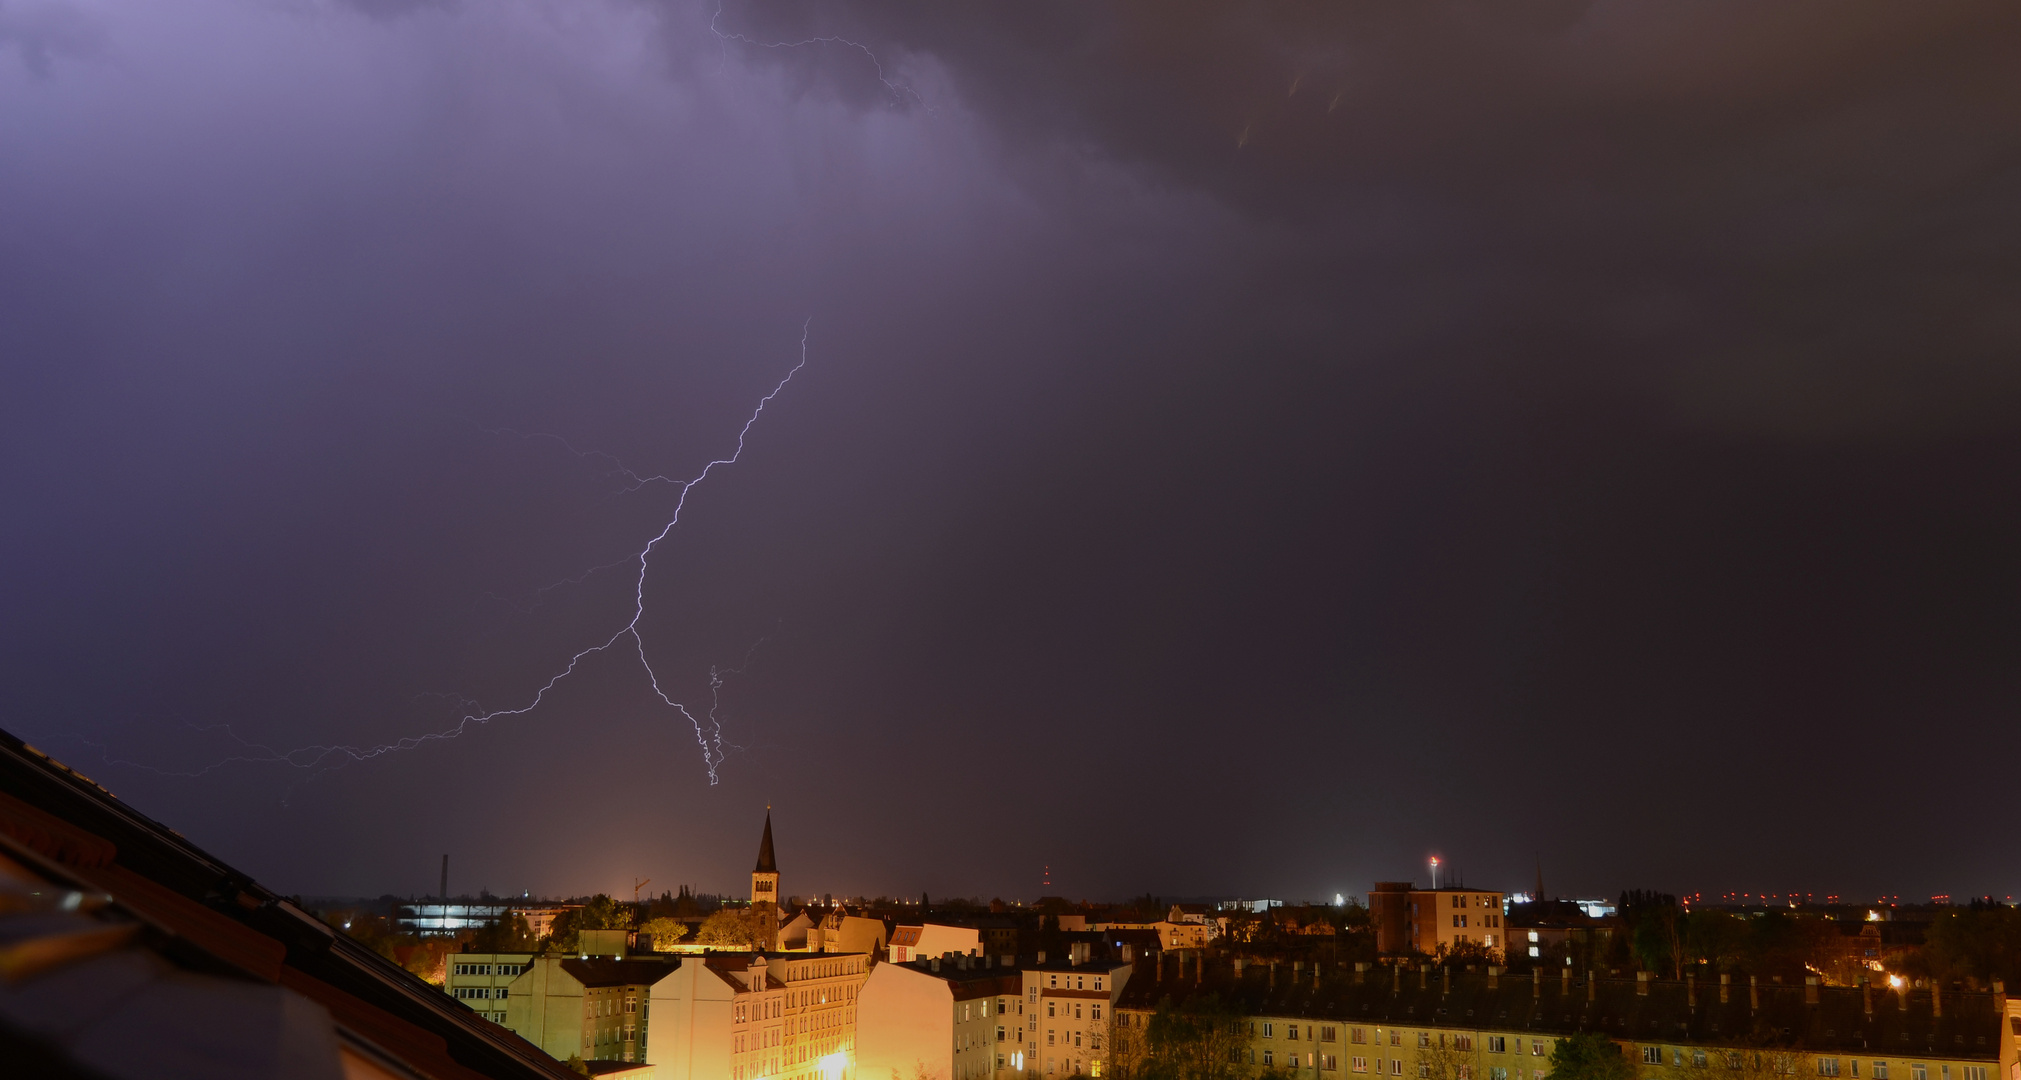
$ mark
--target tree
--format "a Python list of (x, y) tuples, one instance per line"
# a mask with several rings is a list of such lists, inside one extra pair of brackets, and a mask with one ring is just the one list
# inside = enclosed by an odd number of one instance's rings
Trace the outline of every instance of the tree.
[(1216, 994), (1189, 997), (1183, 1006), (1174, 1007), (1169, 998), (1162, 1000), (1143, 1027), (1127, 1023), (1124, 1017), (1113, 1017), (1108, 1030), (1110, 1075), (1117, 1080), (1226, 1080), (1253, 1075), (1246, 1056), (1249, 1021), (1231, 1004), (1224, 1004)]
[(767, 911), (753, 909), (723, 908), (710, 915), (702, 924), (696, 940), (703, 945), (741, 949), (758, 949), (771, 939), (773, 928), (764, 925), (773, 918)]
[(663, 916), (649, 919), (639, 927), (642, 949), (646, 948), (645, 939), (650, 938), (650, 948), (659, 949), (677, 942), (686, 937), (690, 931), (686, 923), (674, 918)]
[(1551, 1080), (1633, 1080), (1636, 1070), (1625, 1060), (1618, 1045), (1604, 1035), (1591, 1032), (1581, 1032), (1558, 1040), (1549, 1059)]
[(1441, 1032), (1435, 1035), (1436, 1042), (1430, 1042), (1423, 1034), (1416, 1054), (1419, 1076), (1437, 1080), (1480, 1080), (1479, 1054), (1474, 1048), (1471, 1035)]
[(1694, 1050), (1686, 1067), (1691, 1080), (1794, 1080), (1811, 1074), (1801, 1043), (1784, 1043), (1773, 1029), (1764, 1029), (1745, 1038), (1746, 1045), (1738, 1049)]
[(1628, 946), (1641, 970), (1681, 978), (1683, 959), (1679, 928), (1680, 911), (1674, 895), (1636, 889), (1622, 893), (1616, 909), (1628, 933)]
[(554, 917), (543, 945), (546, 950), (565, 953), (575, 951), (580, 945), (580, 932), (585, 930), (628, 929), (632, 926), (632, 916), (626, 905), (621, 905), (606, 894), (597, 894), (579, 908), (565, 911)]
[(516, 913), (508, 913), (505, 917), (480, 928), (472, 934), (468, 944), (469, 951), (484, 953), (533, 952), (539, 943), (533, 935), (524, 917)]
[(2007, 907), (1991, 900), (1974, 900), (1968, 909), (1947, 911), (1932, 922), (1927, 932), (1924, 954), (1932, 975), (1940, 979), (1967, 979), (1983, 984), (1997, 978), (2011, 985), (2021, 985), (2021, 909)]

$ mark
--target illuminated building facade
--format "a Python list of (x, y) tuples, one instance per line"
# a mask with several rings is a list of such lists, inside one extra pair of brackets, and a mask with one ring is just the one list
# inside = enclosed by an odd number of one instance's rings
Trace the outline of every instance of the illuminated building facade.
[(1548, 1080), (1550, 1055), (1560, 1037), (1597, 1032), (1614, 1041), (1639, 1080), (1996, 1080), (2021, 1074), (2014, 1045), (2021, 1014), (2001, 992), (1924, 991), (1822, 986), (1815, 976), (1802, 985), (1632, 978), (1594, 978), (1560, 969), (1513, 976), (1491, 967), (1484, 973), (1411, 965), (1360, 967), (1213, 964), (1210, 968), (1156, 961), (1143, 966), (1119, 1002), (1111, 1052), (1120, 1064), (1135, 1066), (1149, 1050), (1144, 1031), (1161, 1003), (1181, 1008), (1191, 996), (1213, 995), (1215, 1006), (1243, 1017), (1222, 1052), (1251, 1069), (1319, 1080), (1455, 1080)]
[(869, 970), (867, 954), (711, 953), (681, 958), (669, 975), (653, 984), (649, 1003), (655, 1031), (649, 1062), (656, 1067), (656, 1080), (855, 1080), (858, 993)]
[(587, 1061), (636, 1063), (649, 1061), (648, 1007), (652, 987), (675, 971), (673, 964), (659, 958), (548, 956), (533, 957), (525, 970), (510, 981), (505, 1009), (505, 1026), (560, 1061), (575, 1056)]
[(1103, 961), (1076, 963), (1066, 957), (1048, 962), (1043, 956), (1022, 970), (1025, 1013), (1023, 1075), (1029, 1077), (1103, 1076), (1106, 1068), (1108, 1036), (1116, 1005), (1133, 972), (1132, 964)]
[(1022, 976), (1017, 966), (999, 966), (988, 957), (950, 956), (878, 964), (864, 984), (858, 1023), (859, 1041), (858, 1061), (864, 1077), (929, 1075), (952, 1080), (980, 1080), (994, 1076), (998, 1060), (1013, 1051), (1011, 1041), (1021, 1021)]
[(1408, 882), (1378, 882), (1369, 896), (1370, 917), (1376, 931), (1378, 952), (1385, 955), (1420, 953), (1431, 956), (1445, 955), (1459, 945), (1473, 945), (1499, 957), (1507, 945), (1502, 892), (1451, 887), (1419, 890)]

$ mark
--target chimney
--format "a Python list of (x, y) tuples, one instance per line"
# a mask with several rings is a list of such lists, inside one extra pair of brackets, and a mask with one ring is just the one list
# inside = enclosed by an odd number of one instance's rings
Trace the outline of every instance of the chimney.
[(1759, 1009), (1759, 1005), (1758, 976), (1750, 975), (1750, 1007), (1751, 1013), (1756, 1013)]
[(1721, 973), (1720, 980), (1719, 1000), (1722, 1005), (1729, 1003), (1731, 977), (1730, 973)]
[(1533, 984), (1533, 998), (1540, 997), (1541, 993), (1541, 967), (1537, 966), (1532, 966)]
[(1931, 981), (1932, 1013), (1933, 1019), (1942, 1017), (1942, 1006), (1941, 993), (1942, 979), (1936, 979)]
[(1450, 993), (1452, 968), (1450, 964), (1441, 967), (1442, 980), (1441, 991), (1442, 997)]
[(1499, 983), (1499, 978), (1502, 973), (1502, 967), (1490, 965), (1487, 969), (1487, 985), (1489, 990), (1494, 990), (1498, 989)]
[(1367, 962), (1354, 962), (1354, 984), (1361, 985), (1364, 980), (1366, 972), (1369, 966)]
[(1570, 992), (1572, 971), (1570, 967), (1568, 966), (1560, 969), (1561, 985), (1560, 989), (1561, 997), (1569, 996)]
[(1870, 979), (1863, 975), (1860, 979), (1860, 986), (1862, 994), (1863, 1012), (1866, 1019), (1871, 1022), (1873, 1015), (1873, 1002), (1872, 985)]
[(1235, 976), (1239, 982), (1244, 972), (1245, 964), (1245, 959), (1238, 956), (1233, 959), (1232, 963)]
[(1428, 988), (1428, 972), (1431, 965), (1427, 964), (1420, 964), (1418, 969), (1419, 977), (1419, 988), (1421, 991)]
[(938, 973), (941, 968), (941, 957), (929, 957), (929, 967), (932, 972)]
[[(1036, 961), (1038, 965), (1043, 965), (1046, 963), (1047, 953), (1041, 950), (1036, 953)], [(1162, 980), (1162, 956), (1160, 959), (1160, 977)]]
[(1597, 997), (1597, 981), (1595, 971), (1589, 967), (1586, 980), (1587, 986), (1587, 1000), (1590, 1004), (1595, 1001)]
[(1995, 998), (1995, 1011), (1997, 1015), (2005, 1016), (2007, 1000), (2003, 979), (1993, 979), (1990, 984)]
[(1818, 976), (1812, 975), (1805, 977), (1805, 1004), (1810, 1005), (1815, 1005), (1819, 1003), (1819, 987), (1820, 981)]
[(1687, 1011), (1695, 1014), (1695, 971), (1686, 973), (1687, 995)]
[(1393, 996), (1399, 994), (1401, 989), (1401, 965), (1397, 963), (1392, 963), (1392, 992)]
[(1637, 981), (1637, 995), (1647, 997), (1649, 989), (1650, 973), (1646, 971), (1639, 971), (1636, 973)]

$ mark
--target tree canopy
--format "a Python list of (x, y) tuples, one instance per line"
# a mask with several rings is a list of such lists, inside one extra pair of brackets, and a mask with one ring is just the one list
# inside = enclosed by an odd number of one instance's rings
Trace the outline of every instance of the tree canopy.
[(1549, 1059), (1551, 1080), (1634, 1080), (1635, 1070), (1622, 1054), (1619, 1046), (1605, 1035), (1592, 1032), (1581, 1032), (1558, 1040)]

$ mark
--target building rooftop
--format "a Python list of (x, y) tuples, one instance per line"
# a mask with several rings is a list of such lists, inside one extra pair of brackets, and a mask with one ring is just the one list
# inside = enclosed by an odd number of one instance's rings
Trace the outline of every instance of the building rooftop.
[(288, 1075), (337, 1080), (352, 1066), (444, 1080), (567, 1080), (572, 1074), (539, 1049), (323, 922), (118, 800), (95, 783), (0, 731), (0, 892), (0, 929), (9, 979), (0, 984), (0, 1059), (35, 1062), (39, 1075), (154, 1078)]
[(1448, 989), (1444, 971), (1421, 972), (1378, 967), (1360, 975), (1328, 967), (1316, 984), (1310, 964), (1295, 975), (1288, 965), (1248, 964), (1238, 979), (1231, 964), (1181, 965), (1146, 962), (1127, 983), (1118, 1007), (1152, 1010), (1166, 996), (1177, 1005), (1193, 994), (1212, 993), (1247, 1014), (1420, 1027), (1445, 1027), (1558, 1035), (1589, 1031), (1628, 1041), (1717, 1046), (1745, 1043), (1899, 1057), (1998, 1060), (2003, 1003), (1992, 993), (1948, 991), (1942, 995), (1942, 1015), (1935, 1015), (1929, 991), (1909, 992), (1905, 1011), (1897, 992), (1874, 990), (1870, 995), (1858, 988), (1816, 986), (1816, 1003), (1807, 1003), (1805, 985), (1759, 984), (1759, 1008), (1752, 1007), (1747, 983), (1730, 984), (1724, 1004), (1716, 977), (1695, 982), (1599, 978), (1589, 1000), (1586, 980), (1504, 974), (1492, 982), (1485, 973), (1452, 972)]

